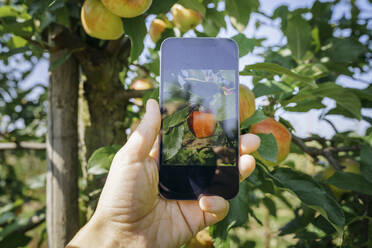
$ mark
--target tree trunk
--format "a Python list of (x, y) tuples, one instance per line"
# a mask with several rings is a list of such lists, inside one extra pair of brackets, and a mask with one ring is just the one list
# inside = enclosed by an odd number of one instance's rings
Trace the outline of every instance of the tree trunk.
[(103, 146), (107, 146), (115, 144), (123, 144), (126, 139), (125, 127), (126, 107), (128, 103), (128, 99), (122, 97), (124, 92), (123, 86), (118, 77), (119, 72), (123, 70), (125, 63), (121, 60), (115, 57), (108, 57), (101, 57), (99, 62), (94, 64), (90, 60), (82, 64), (83, 71), (86, 76), (86, 80), (84, 84), (84, 94), (88, 104), (89, 112), (89, 123), (85, 128), (85, 137), (86, 153), (87, 159), (97, 149)]
[[(47, 221), (48, 243), (48, 248), (61, 248), (65, 246), (78, 230), (78, 144), (77, 121), (77, 108), (79, 73), (78, 68), (78, 64), (74, 58), (70, 57), (67, 61), (52, 70), (50, 76), (50, 80), (48, 92), (48, 127), (47, 150), (47, 163), (48, 167), (47, 176)], [(65, 50), (50, 53), (50, 60), (51, 64), (58, 59), (65, 55)]]

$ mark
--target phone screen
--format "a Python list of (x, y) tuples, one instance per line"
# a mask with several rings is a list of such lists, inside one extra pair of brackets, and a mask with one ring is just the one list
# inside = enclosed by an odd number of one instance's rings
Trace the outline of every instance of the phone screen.
[[(231, 183), (236, 187), (236, 181), (238, 154), (239, 130), (238, 91), (237, 60), (236, 45), (230, 39), (184, 38), (178, 38), (167, 41), (172, 44), (167, 48), (162, 47), (161, 68), (161, 88), (160, 92), (162, 117), (160, 152), (160, 185), (165, 194), (178, 195), (175, 199), (189, 199), (195, 198), (200, 194), (230, 195), (237, 192), (226, 192), (227, 190), (237, 191), (231, 188)], [(229, 60), (234, 62), (229, 64)], [(223, 191), (220, 187), (225, 187)]]

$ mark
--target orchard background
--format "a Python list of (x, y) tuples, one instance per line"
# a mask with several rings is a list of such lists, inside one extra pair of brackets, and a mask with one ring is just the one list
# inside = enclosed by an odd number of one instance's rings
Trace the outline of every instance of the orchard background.
[[(151, 7), (143, 14), (133, 18), (121, 18), (125, 34), (119, 33), (118, 39), (109, 41), (90, 37), (83, 29), (80, 17), (83, 1), (71, 0), (35, 1), (0, 0), (0, 243), (0, 247), (57, 247), (63, 247), (92, 215), (113, 156), (143, 114), (143, 103), (150, 98), (157, 98), (159, 81), (159, 49), (161, 41), (170, 36), (199, 37), (230, 37), (238, 43), (240, 51), (240, 82), (250, 87), (256, 98), (256, 112), (241, 124), (241, 133), (249, 132), (250, 127), (268, 117), (274, 117), (293, 133), (289, 157), (279, 164), (275, 161), (279, 143), (272, 134), (261, 135), (260, 157), (278, 165), (268, 166), (259, 159), (254, 173), (242, 183), (239, 195), (230, 204), (230, 212), (224, 220), (206, 230), (184, 247), (300, 247), (372, 247), (372, 70), (371, 66), (372, 2), (365, 0), (308, 1), (232, 0), (153, 0)], [(169, 12), (175, 3), (197, 12), (198, 19), (185, 28)], [(156, 17), (166, 25), (153, 43), (148, 34), (149, 26)]]

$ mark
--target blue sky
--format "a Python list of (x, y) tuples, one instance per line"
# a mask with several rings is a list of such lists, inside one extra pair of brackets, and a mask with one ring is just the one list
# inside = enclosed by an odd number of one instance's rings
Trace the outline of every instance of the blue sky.
[[(318, 118), (321, 113), (319, 110), (312, 110), (306, 113), (286, 113), (278, 110), (277, 114), (290, 121), (296, 129), (296, 134), (300, 136), (307, 136), (311, 133), (316, 133), (327, 138), (333, 136), (334, 132), (325, 121), (319, 121)], [(248, 38), (267, 38), (263, 45), (272, 45), (281, 42), (285, 42), (279, 29), (271, 26), (262, 26), (257, 30), (255, 30), (255, 20), (259, 19), (268, 22), (269, 20), (262, 16), (257, 14), (253, 14), (251, 20), (244, 33)], [(295, 9), (301, 7), (311, 7), (314, 0), (304, 0), (300, 1), (292, 0), (260, 0), (261, 11), (270, 15), (279, 6), (285, 4), (289, 6), (289, 9)], [(360, 134), (364, 134), (366, 128), (369, 126), (367, 122), (348, 119), (336, 116), (328, 118), (333, 121), (339, 131), (353, 130)], [(40, 83), (47, 84), (48, 80), (48, 61), (41, 61), (35, 68), (33, 72), (24, 82), (22, 85), (27, 88), (36, 83)], [(262, 61), (262, 58), (256, 55), (261, 51), (256, 48), (252, 54), (248, 54), (240, 59), (240, 66), (241, 70), (246, 65)], [(356, 4), (362, 8), (362, 17), (372, 17), (372, 5), (366, 0), (358, 0)], [(366, 84), (353, 81), (346, 77), (340, 77), (337, 83), (348, 87), (363, 88), (367, 86)], [(236, 32), (228, 21), (227, 29), (220, 32), (219, 37), (231, 37), (238, 33)], [(334, 10), (334, 14), (333, 18), (338, 18), (349, 13), (346, 5), (343, 5)], [(251, 81), (251, 77), (241, 77), (240, 82), (252, 87)], [(325, 99), (323, 103), (330, 109), (335, 106), (335, 102), (330, 99)], [(366, 80), (371, 80), (372, 76), (372, 72), (364, 75), (356, 75), (360, 78)], [(154, 46), (148, 36), (145, 40), (145, 45), (150, 47)], [(363, 110), (363, 114), (372, 117), (372, 111)], [(263, 99), (257, 99), (258, 105), (263, 104)], [(278, 20), (272, 24), (279, 27), (280, 23)], [(153, 20), (149, 17), (147, 25)]]

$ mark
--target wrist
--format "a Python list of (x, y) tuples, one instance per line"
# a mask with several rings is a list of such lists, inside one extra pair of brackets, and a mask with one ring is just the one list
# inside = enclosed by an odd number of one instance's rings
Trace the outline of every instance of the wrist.
[(105, 220), (94, 215), (89, 221), (75, 236), (69, 243), (65, 248), (77, 248), (100, 247), (105, 248), (112, 247), (121, 247), (120, 244), (118, 233), (116, 232), (115, 228), (110, 228)]

